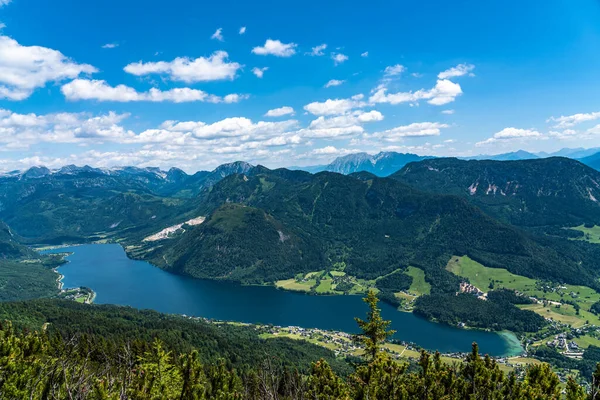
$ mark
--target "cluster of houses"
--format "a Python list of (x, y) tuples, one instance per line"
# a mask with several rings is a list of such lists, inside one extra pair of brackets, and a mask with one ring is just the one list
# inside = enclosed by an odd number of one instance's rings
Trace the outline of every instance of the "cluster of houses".
[(471, 284), (467, 282), (461, 282), (459, 288), (459, 293), (465, 293), (475, 295), (478, 299), (483, 300), (487, 300), (487, 293), (485, 293), (478, 288)]
[(566, 333), (561, 333), (556, 335), (553, 340), (546, 342), (547, 346), (560, 350), (564, 351), (563, 355), (573, 358), (581, 358), (583, 354), (578, 345), (573, 341), (568, 341)]

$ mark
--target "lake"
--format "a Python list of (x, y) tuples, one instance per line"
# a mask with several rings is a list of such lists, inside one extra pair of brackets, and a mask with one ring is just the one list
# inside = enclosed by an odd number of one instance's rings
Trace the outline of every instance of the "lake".
[[(146, 262), (132, 260), (127, 257), (122, 247), (116, 244), (92, 244), (50, 250), (51, 253), (72, 252), (67, 258), (69, 262), (59, 268), (65, 288), (85, 286), (96, 291), (95, 303), (124, 305), (142, 309), (152, 309), (160, 312), (209, 318), (221, 320), (327, 329), (355, 333), (358, 329), (353, 317), (364, 318), (367, 308), (359, 296), (317, 296), (285, 291), (265, 286), (243, 286), (231, 283), (196, 279), (170, 274)], [(491, 332), (460, 329), (430, 322), (410, 313), (400, 312), (386, 303), (380, 303), (384, 319), (392, 321), (391, 328), (397, 331), (394, 338), (415, 343), (429, 350), (438, 350), (442, 352), (469, 352), (473, 341), (479, 344), (481, 352), (496, 356), (517, 354), (522, 350), (514, 335), (502, 335)]]

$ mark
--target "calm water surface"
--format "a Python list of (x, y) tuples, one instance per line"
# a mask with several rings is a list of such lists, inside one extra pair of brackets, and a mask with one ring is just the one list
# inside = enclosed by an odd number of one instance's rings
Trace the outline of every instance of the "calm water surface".
[[(223, 320), (337, 330), (353, 333), (357, 328), (354, 317), (363, 317), (368, 309), (359, 296), (315, 296), (279, 290), (272, 287), (246, 286), (207, 280), (199, 280), (170, 274), (143, 261), (136, 261), (128, 259), (123, 249), (117, 244), (93, 244), (56, 249), (49, 252), (74, 252), (68, 258), (69, 263), (60, 267), (65, 288), (84, 286), (91, 288), (97, 293), (95, 303), (125, 305), (141, 309), (152, 309), (160, 312), (203, 317)], [(459, 329), (433, 323), (409, 313), (401, 312), (382, 302), (382, 316), (392, 322), (391, 328), (397, 331), (395, 338), (416, 343), (424, 348), (443, 352), (470, 351), (471, 343), (477, 341), (482, 352), (497, 355), (517, 354), (521, 347), (509, 338), (494, 333)]]

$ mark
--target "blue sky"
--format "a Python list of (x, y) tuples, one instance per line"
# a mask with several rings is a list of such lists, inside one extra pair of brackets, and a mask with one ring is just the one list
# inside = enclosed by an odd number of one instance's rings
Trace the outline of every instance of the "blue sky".
[(393, 151), (455, 156), (499, 153), (516, 150), (553, 151), (565, 147), (600, 147), (600, 0), (458, 1), (372, 1), (353, 4), (346, 1), (234, 2), (107, 0), (0, 0), (0, 170), (20, 169), (40, 164), (56, 167), (70, 163), (108, 167), (118, 165), (177, 167), (193, 171), (240, 159), (273, 167), (327, 163), (337, 156), (360, 151)]

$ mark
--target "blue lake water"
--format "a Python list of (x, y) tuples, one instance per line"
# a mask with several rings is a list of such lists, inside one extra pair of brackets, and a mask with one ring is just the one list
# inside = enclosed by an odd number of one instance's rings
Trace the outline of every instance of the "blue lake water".
[[(199, 280), (171, 274), (144, 262), (128, 259), (122, 247), (116, 244), (93, 244), (51, 250), (52, 253), (73, 252), (66, 260), (70, 261), (58, 269), (64, 276), (63, 282), (65, 288), (84, 286), (93, 289), (97, 295), (94, 303), (124, 305), (142, 309), (152, 309), (160, 312), (203, 317), (221, 320), (327, 329), (354, 333), (358, 329), (353, 317), (364, 317), (367, 309), (360, 296), (315, 296), (279, 290), (273, 287), (253, 286), (242, 286), (230, 283), (206, 280)], [(427, 321), (410, 313), (402, 312), (383, 302), (380, 306), (384, 318), (392, 321), (391, 328), (397, 331), (394, 338), (415, 343), (427, 349), (445, 352), (469, 352), (472, 342), (477, 342), (482, 352), (492, 355), (511, 355), (520, 352), (519, 345), (508, 337), (491, 332), (459, 329)]]

